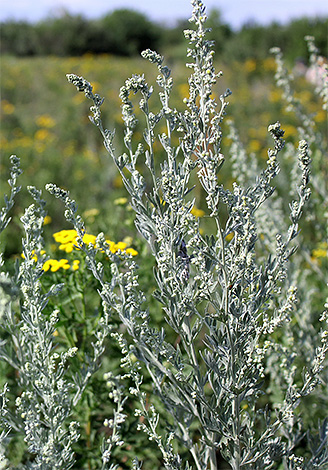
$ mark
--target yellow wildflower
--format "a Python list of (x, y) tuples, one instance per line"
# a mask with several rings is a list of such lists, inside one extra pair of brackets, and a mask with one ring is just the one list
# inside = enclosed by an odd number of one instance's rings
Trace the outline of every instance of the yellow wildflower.
[(34, 136), (36, 140), (43, 141), (49, 139), (52, 134), (46, 129), (43, 128), (36, 131)]
[(120, 250), (123, 251), (126, 247), (127, 246), (126, 243), (125, 243), (121, 241), (119, 242), (116, 244), (115, 243), (116, 250)]
[(252, 59), (247, 59), (244, 64), (245, 71), (248, 73), (254, 72), (256, 69), (257, 65), (255, 60), (251, 58)]
[(269, 101), (272, 103), (280, 102), (282, 99), (282, 92), (279, 90), (274, 89), (274, 90), (271, 91), (269, 95)]
[(94, 208), (92, 209), (91, 209), (84, 211), (83, 216), (86, 218), (90, 218), (94, 219), (95, 216), (99, 215), (100, 212), (99, 209)]
[(324, 258), (328, 257), (328, 243), (326, 242), (323, 242), (319, 243), (317, 248), (312, 251), (312, 257), (317, 258)]
[(116, 252), (115, 247), (115, 242), (112, 241), (108, 239), (104, 241), (106, 241), (106, 242), (109, 246), (110, 251), (113, 253), (115, 253)]
[(107, 238), (106, 242), (109, 246), (109, 248), (112, 253), (116, 253), (119, 250), (124, 251), (127, 253), (133, 255), (131, 256), (136, 256), (138, 253), (135, 249), (131, 248), (125, 248), (127, 247), (127, 243), (123, 242), (123, 241), (116, 243), (108, 239)]
[(94, 246), (96, 243), (96, 236), (89, 234), (85, 234), (83, 237), (83, 242), (87, 245), (89, 245), (91, 242)]
[(196, 217), (203, 217), (205, 214), (206, 213), (202, 210), (195, 207), (193, 207), (191, 211), (191, 215), (192, 214)]
[(126, 253), (131, 255), (134, 256), (138, 255), (138, 253), (135, 249), (131, 248), (127, 248), (125, 251)]
[(75, 272), (78, 268), (79, 269), (80, 260), (73, 260), (72, 267), (72, 268)]
[(46, 215), (44, 219), (43, 225), (46, 225), (51, 223), (52, 219), (49, 215)]
[(61, 244), (59, 245), (59, 249), (66, 252), (67, 253), (71, 253), (73, 250), (75, 246), (74, 243), (64, 243), (66, 244)]
[(9, 115), (13, 113), (15, 110), (15, 106), (6, 100), (3, 100), (2, 103), (2, 109), (4, 113), (5, 114)]
[(62, 230), (53, 234), (53, 238), (54, 238), (56, 242), (66, 244), (64, 243), (75, 242), (77, 235), (77, 234), (76, 230), (72, 229), (70, 230)]
[(43, 269), (45, 272), (49, 270), (49, 269), (53, 272), (55, 272), (59, 270), (61, 268), (66, 270), (70, 268), (70, 266), (67, 259), (62, 259), (58, 261), (59, 260), (52, 259), (48, 259), (44, 264)]
[(57, 270), (61, 268), (62, 268), (66, 270), (70, 268), (70, 266), (67, 259), (62, 259), (58, 261), (58, 265)]
[(122, 197), (115, 199), (114, 202), (115, 205), (124, 205), (128, 203), (128, 199), (125, 197)]
[(40, 127), (46, 128), (50, 128), (54, 127), (56, 123), (54, 119), (49, 115), (47, 114), (46, 114), (39, 116), (36, 120), (36, 124)]
[(258, 152), (261, 148), (261, 143), (260, 141), (256, 139), (252, 139), (249, 143), (249, 151), (252, 152)]
[(314, 118), (314, 121), (318, 123), (325, 122), (327, 122), (328, 120), (328, 118), (327, 111), (323, 110), (319, 110), (321, 111), (318, 111)]
[(271, 72), (276, 70), (276, 63), (274, 58), (272, 57), (271, 57), (264, 59), (262, 62), (262, 68), (266, 71)]
[(298, 132), (296, 127), (292, 125), (285, 124), (284, 126), (285, 136), (285, 137), (296, 136), (298, 135)]
[(76, 230), (62, 230), (62, 231), (54, 233), (53, 236), (56, 242), (60, 244), (59, 249), (64, 251), (67, 253), (71, 253), (73, 250), (76, 243), (77, 234)]
[[(75, 247), (77, 250), (77, 234), (76, 230), (62, 230), (62, 231), (54, 233), (53, 236), (56, 242), (59, 243), (59, 249), (67, 253), (71, 253)], [(109, 246), (110, 252), (115, 253), (119, 250), (124, 251), (128, 245), (132, 242), (132, 237), (126, 237), (125, 241), (121, 241), (116, 243), (108, 239), (106, 241)], [(96, 236), (91, 234), (85, 234), (83, 237), (83, 242), (87, 245), (92, 244), (96, 247)], [(134, 256), (139, 253), (135, 250), (130, 247), (127, 252)], [(77, 259), (75, 263), (74, 261), (72, 266), (74, 270), (78, 269), (78, 264)]]
[(50, 259), (46, 261), (43, 266), (43, 269), (46, 273), (52, 266), (57, 264), (57, 260)]
[(298, 99), (300, 99), (301, 103), (303, 104), (307, 104), (311, 102), (312, 98), (312, 94), (310, 91), (306, 90), (301, 90), (300, 92), (296, 93), (295, 94)]

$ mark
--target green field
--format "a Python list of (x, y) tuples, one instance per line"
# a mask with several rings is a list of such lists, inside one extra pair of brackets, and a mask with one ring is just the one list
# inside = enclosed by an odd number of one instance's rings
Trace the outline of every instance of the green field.
[[(112, 201), (126, 193), (120, 187), (121, 183), (102, 143), (101, 137), (88, 118), (88, 103), (83, 94), (76, 92), (66, 79), (66, 72), (81, 75), (92, 83), (95, 91), (106, 99), (102, 107), (104, 124), (110, 129), (116, 128), (116, 147), (118, 152), (122, 153), (123, 124), (120, 111), (119, 89), (127, 78), (134, 73), (145, 74), (146, 80), (157, 89), (155, 81), (157, 70), (153, 65), (141, 58), (132, 59), (89, 55), (79, 58), (63, 58), (51, 57), (24, 59), (3, 56), (1, 90), (2, 104), (1, 127), (1, 192), (6, 191), (6, 180), (8, 176), (9, 156), (14, 153), (20, 158), (23, 171), (21, 185), (34, 185), (42, 190), (46, 183), (52, 182), (70, 190), (73, 197), (78, 201), (82, 212), (97, 208), (102, 214), (103, 226), (94, 228), (105, 230), (108, 221), (108, 230), (113, 230)], [(221, 64), (217, 57), (216, 68), (223, 71), (223, 76), (218, 81), (215, 92), (217, 98), (228, 86), (232, 91), (226, 117), (234, 121), (246, 150), (251, 153), (264, 164), (267, 157), (267, 148), (271, 144), (267, 131), (268, 125), (279, 119), (285, 132), (286, 141), (297, 145), (297, 119), (283, 108), (280, 91), (274, 84), (275, 61), (270, 55), (266, 60), (257, 62), (252, 58), (243, 63)], [(299, 93), (299, 98), (309, 113), (313, 114), (318, 130), (324, 132), (326, 124), (326, 113), (321, 109), (320, 100), (313, 94), (313, 87), (301, 76), (296, 83)], [(182, 64), (172, 63), (171, 67), (174, 83), (171, 105), (179, 110), (184, 110), (183, 98), (188, 95), (188, 69)], [(222, 153), (226, 156), (225, 173), (229, 179), (229, 146), (228, 131), (224, 123), (223, 130)], [(56, 212), (51, 214), (54, 232), (61, 229), (62, 219)], [(19, 198), (16, 214), (26, 205), (26, 195), (23, 191)], [(6, 250), (12, 254), (18, 249), (10, 240)], [(158, 109), (158, 98), (154, 92), (153, 107)], [(160, 144), (158, 147), (160, 160)]]

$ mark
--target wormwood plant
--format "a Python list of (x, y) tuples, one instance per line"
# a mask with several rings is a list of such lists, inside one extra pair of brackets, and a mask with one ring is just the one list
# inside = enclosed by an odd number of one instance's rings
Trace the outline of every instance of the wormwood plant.
[[(298, 359), (301, 352), (293, 343), (289, 326), (298, 315), (297, 273), (288, 271), (289, 260), (295, 252), (300, 218), (310, 197), (310, 147), (304, 138), (298, 143), (297, 188), (290, 188), (289, 222), (273, 215), (276, 208), (275, 189), (272, 185), (280, 169), (278, 157), (284, 147), (283, 132), (278, 122), (267, 127), (273, 142), (265, 168), (254, 177), (248, 171), (238, 176), (238, 159), (234, 160), (235, 182), (230, 190), (219, 177), (224, 158), (220, 151), (222, 138), (221, 126), (228, 104), (229, 89), (221, 95), (218, 104), (213, 97), (213, 88), (221, 74), (214, 70), (212, 44), (207, 39), (205, 8), (200, 0), (192, 0), (193, 12), (190, 21), (197, 27), (184, 32), (190, 44), (188, 55), (190, 59), (189, 97), (182, 112), (169, 107), (173, 82), (170, 71), (159, 54), (148, 49), (141, 54), (158, 68), (157, 80), (161, 109), (156, 113), (149, 111), (153, 88), (147, 84), (144, 76), (133, 75), (120, 90), (127, 152), (119, 156), (114, 147), (114, 132), (103, 127), (100, 110), (103, 101), (87, 80), (72, 74), (66, 76), (92, 102), (90, 119), (96, 125), (129, 193), (138, 231), (148, 244), (155, 261), (154, 278), (156, 289), (153, 294), (165, 320), (165, 328), (157, 329), (149, 300), (140, 287), (137, 261), (126, 252), (113, 253), (103, 234), (99, 234), (95, 244), (84, 243), (85, 225), (69, 192), (49, 183), (45, 188), (65, 204), (65, 217), (78, 233), (77, 246), (85, 256), (86, 265), (98, 283), (102, 309), (98, 317), (92, 355), (81, 357), (81, 370), (75, 374), (70, 373), (68, 363), (80, 351), (73, 347), (59, 354), (54, 347), (54, 333), (60, 319), (56, 310), (44, 315), (50, 298), (58, 293), (63, 286), (55, 285), (44, 293), (42, 281), (44, 262), (42, 228), (45, 212), (41, 193), (34, 188), (28, 189), (35, 201), (21, 218), (26, 235), (23, 244), (24, 258), (13, 279), (7, 279), (8, 293), (14, 284), (23, 295), (19, 306), (12, 293), (4, 304), (4, 329), (8, 339), (2, 343), (1, 355), (19, 374), (18, 379), (23, 391), (16, 401), (15, 409), (8, 407), (6, 386), (1, 396), (2, 444), (14, 431), (23, 432), (31, 457), (24, 468), (65, 469), (74, 467), (74, 446), (79, 438), (78, 423), (69, 421), (73, 409), (81, 399), (106, 350), (105, 345), (109, 337), (120, 345), (123, 373), (116, 376), (109, 372), (105, 376), (115, 407), (113, 416), (105, 420), (104, 425), (109, 431), (101, 446), (102, 469), (116, 469), (115, 448), (124, 446), (124, 425), (131, 396), (140, 402), (135, 414), (139, 419), (139, 431), (155, 442), (162, 455), (163, 466), (168, 469), (219, 469), (221, 457), (234, 469), (303, 469), (328, 468), (327, 421), (318, 422), (318, 430), (307, 429), (302, 420), (302, 403), (324, 386), (320, 380), (328, 347), (327, 310), (320, 315), (321, 328), (308, 351), (306, 367)], [(196, 202), (193, 193), (196, 183), (201, 185), (207, 209), (208, 233), (203, 233), (198, 219), (191, 212)], [(138, 123), (130, 95), (140, 95), (139, 106), (145, 121), (143, 142), (135, 143), (134, 134)], [(5, 222), (15, 193), (18, 160), (13, 158), (12, 194), (2, 214)], [(261, 237), (272, 236), (262, 220), (277, 224), (273, 240), (261, 244)], [(156, 160), (156, 146), (159, 140), (166, 157), (160, 164)], [(144, 377), (151, 377), (153, 394), (145, 393)], [(244, 157), (232, 128), (235, 151)], [(130, 467), (135, 469), (143, 467), (136, 456)], [(278, 383), (279, 393), (271, 397), (273, 383)], [(157, 129), (163, 122), (166, 130), (158, 134)], [(280, 331), (288, 331), (286, 342)], [(117, 328), (113, 318), (118, 318), (121, 325)], [(299, 271), (303, 266), (301, 260), (295, 267)], [(181, 457), (187, 449), (188, 459)]]

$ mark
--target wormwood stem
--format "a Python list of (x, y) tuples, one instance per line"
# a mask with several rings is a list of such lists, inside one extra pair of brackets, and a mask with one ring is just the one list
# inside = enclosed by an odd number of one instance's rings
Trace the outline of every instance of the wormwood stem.
[[(210, 454), (209, 460), (210, 462), (210, 470), (217, 470), (217, 464), (216, 449), (213, 447), (209, 450)], [(212, 439), (213, 439), (212, 442), (215, 442), (215, 439), (213, 434)]]
[[(150, 161), (154, 162), (154, 153), (153, 144), (152, 131), (150, 125), (149, 116), (149, 112), (147, 113), (145, 112), (148, 137), (150, 156)], [(152, 179), (153, 185), (154, 190), (157, 195), (158, 191), (158, 185), (154, 167), (150, 167), (150, 171)], [(148, 109), (148, 104), (147, 106), (147, 111)]]

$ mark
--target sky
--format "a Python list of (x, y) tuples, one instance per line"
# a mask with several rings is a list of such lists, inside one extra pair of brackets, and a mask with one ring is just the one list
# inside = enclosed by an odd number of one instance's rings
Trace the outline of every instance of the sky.
[[(25, 20), (35, 22), (52, 15), (58, 15), (65, 10), (72, 14), (81, 14), (88, 18), (97, 18), (116, 9), (123, 8), (133, 9), (145, 14), (152, 20), (167, 24), (173, 24), (179, 19), (185, 19), (190, 17), (192, 8), (189, 0), (2, 0), (0, 10), (0, 22), (8, 19)], [(302, 16), (314, 17), (319, 16), (328, 17), (328, 0), (203, 0), (209, 12), (211, 8), (218, 8), (222, 15), (222, 19), (235, 29), (252, 20), (265, 25), (277, 20), (280, 24)]]

